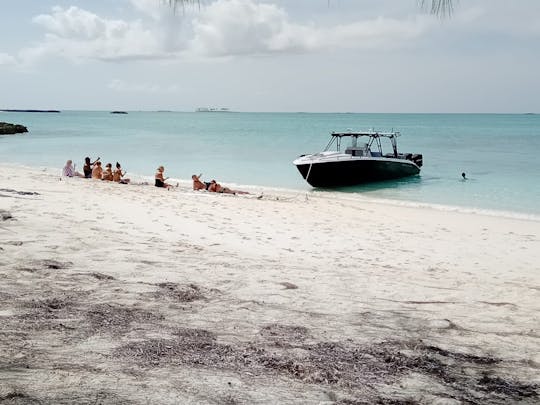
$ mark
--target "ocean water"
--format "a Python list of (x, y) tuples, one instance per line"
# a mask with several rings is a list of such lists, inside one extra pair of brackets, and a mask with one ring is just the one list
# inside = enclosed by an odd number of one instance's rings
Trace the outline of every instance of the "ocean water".
[[(424, 163), (420, 176), (341, 189), (337, 191), (350, 195), (425, 204), (435, 204), (477, 210), (505, 211), (509, 213), (540, 215), (540, 115), (468, 114), (243, 113), (133, 112), (123, 115), (92, 111), (64, 111), (58, 114), (40, 113), (0, 113), (0, 121), (22, 124), (28, 127), (30, 132), (20, 136), (0, 136), (0, 158), (2, 162), (18, 163), (38, 167), (61, 168), (67, 159), (72, 159), (81, 171), (84, 156), (101, 157), (102, 162), (121, 162), (124, 169), (133, 175), (146, 175), (152, 177), (158, 165), (165, 165), (167, 176), (188, 180), (192, 174), (202, 173), (205, 180), (215, 179), (226, 185), (255, 185), (313, 191), (304, 181), (291, 161), (299, 155), (321, 151), (326, 146), (331, 131), (362, 130), (401, 131), (397, 146), (401, 152), (423, 153)], [(468, 181), (462, 181), (461, 172), (467, 173)]]

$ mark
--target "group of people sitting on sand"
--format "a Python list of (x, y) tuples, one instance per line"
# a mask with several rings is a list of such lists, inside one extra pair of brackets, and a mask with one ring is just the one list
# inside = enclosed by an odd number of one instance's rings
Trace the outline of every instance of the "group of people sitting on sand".
[(89, 178), (107, 181), (111, 181), (123, 184), (128, 184), (131, 180), (125, 177), (126, 172), (122, 170), (120, 163), (116, 162), (116, 169), (113, 171), (111, 163), (107, 163), (104, 170), (99, 157), (92, 163), (90, 157), (86, 157), (82, 174), (75, 170), (72, 160), (68, 160), (62, 171), (62, 175), (68, 177), (78, 177)]
[[(123, 184), (129, 183), (130, 179), (124, 178), (126, 172), (123, 171), (120, 164), (116, 161), (116, 168), (113, 172), (111, 163), (107, 163), (104, 171), (99, 157), (92, 163), (90, 157), (86, 157), (83, 169), (83, 174), (76, 171), (74, 166), (72, 160), (68, 160), (62, 171), (62, 175), (68, 177), (80, 177), (96, 179), (107, 181), (111, 181)], [(225, 187), (213, 180), (210, 182), (203, 182), (200, 178), (202, 174), (192, 175), (193, 185), (193, 190), (206, 190), (210, 192), (232, 194), (249, 194), (247, 191), (235, 190)], [(170, 189), (173, 185), (166, 182), (169, 178), (164, 176), (164, 166), (159, 166), (155, 174), (155, 187)], [(176, 187), (179, 186), (177, 182)]]

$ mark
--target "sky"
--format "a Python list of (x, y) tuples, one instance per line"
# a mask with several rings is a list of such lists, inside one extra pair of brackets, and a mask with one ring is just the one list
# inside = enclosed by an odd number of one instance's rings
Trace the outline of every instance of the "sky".
[(18, 0), (3, 2), (0, 14), (0, 109), (121, 110), (159, 110), (192, 111), (199, 107), (225, 107), (235, 111), (299, 112), (510, 113), (540, 112), (540, 0), (456, 0), (453, 16), (441, 19), (421, 9), (417, 0), (202, 0), (200, 5), (172, 10), (163, 0)]

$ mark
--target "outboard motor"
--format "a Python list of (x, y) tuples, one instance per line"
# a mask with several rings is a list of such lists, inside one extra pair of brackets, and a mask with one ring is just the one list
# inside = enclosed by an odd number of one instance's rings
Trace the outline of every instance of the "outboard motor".
[(423, 163), (423, 158), (422, 154), (413, 154), (412, 159), (412, 160), (418, 167), (422, 167)]

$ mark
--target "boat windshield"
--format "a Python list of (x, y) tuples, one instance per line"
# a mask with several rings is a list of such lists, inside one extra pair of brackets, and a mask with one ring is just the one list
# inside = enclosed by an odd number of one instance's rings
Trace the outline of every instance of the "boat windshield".
[(396, 138), (401, 134), (398, 132), (390, 132), (386, 133), (382, 132), (361, 132), (355, 133), (351, 132), (341, 133), (333, 132), (331, 135), (331, 139), (325, 149), (325, 151), (333, 150), (340, 151), (343, 138), (350, 138), (350, 146), (346, 147), (345, 153), (349, 153), (354, 156), (383, 156), (383, 151), (381, 142), (381, 138), (388, 138), (392, 146), (394, 156), (398, 156)]

